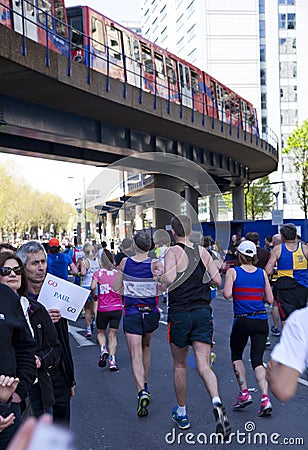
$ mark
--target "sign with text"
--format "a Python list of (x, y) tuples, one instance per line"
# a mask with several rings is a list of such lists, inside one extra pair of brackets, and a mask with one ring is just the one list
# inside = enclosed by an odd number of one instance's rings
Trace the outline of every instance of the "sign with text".
[(273, 210), (272, 213), (272, 225), (282, 225), (283, 223), (283, 210)]
[(44, 305), (47, 310), (56, 308), (60, 310), (61, 316), (72, 321), (76, 321), (89, 295), (90, 291), (72, 283), (47, 273), (47, 274), (38, 298), (39, 302)]

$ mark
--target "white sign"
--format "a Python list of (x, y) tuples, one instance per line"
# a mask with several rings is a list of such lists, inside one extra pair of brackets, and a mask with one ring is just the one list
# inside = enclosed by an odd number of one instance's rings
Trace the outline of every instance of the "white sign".
[(44, 305), (47, 310), (56, 308), (60, 310), (61, 316), (72, 321), (76, 321), (90, 293), (89, 290), (57, 277), (48, 273), (47, 274), (38, 298), (39, 302)]
[(272, 225), (282, 225), (283, 223), (283, 210), (273, 210), (272, 213)]

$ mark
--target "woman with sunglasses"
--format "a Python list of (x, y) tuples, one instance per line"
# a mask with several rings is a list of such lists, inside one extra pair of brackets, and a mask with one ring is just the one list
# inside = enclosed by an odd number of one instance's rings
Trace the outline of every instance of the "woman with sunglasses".
[(56, 330), (47, 311), (43, 305), (36, 301), (29, 300), (26, 296), (28, 291), (28, 285), (25, 270), (19, 257), (14, 254), (7, 253), (0, 253), (0, 283), (5, 284), (20, 296), (20, 302), (31, 332), (36, 342), (36, 347), (35, 360), (37, 371), (37, 378), (31, 388), (30, 393), (31, 406), (35, 416), (38, 417), (45, 412), (52, 413), (52, 406), (54, 402), (53, 388), (49, 372), (55, 368), (59, 363), (61, 358), (61, 346), (58, 340)]

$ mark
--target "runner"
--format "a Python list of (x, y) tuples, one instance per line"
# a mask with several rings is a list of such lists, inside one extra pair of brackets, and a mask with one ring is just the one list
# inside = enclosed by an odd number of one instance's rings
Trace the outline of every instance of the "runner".
[[(180, 429), (186, 429), (190, 427), (186, 407), (186, 373), (189, 345), (192, 345), (195, 356), (198, 372), (206, 387), (211, 399), (216, 422), (216, 433), (221, 433), (226, 439), (232, 431), (219, 394), (216, 374), (210, 369), (210, 361), (213, 331), (212, 312), (210, 305), (211, 298), (210, 287), (211, 281), (216, 285), (221, 285), (221, 277), (209, 253), (203, 247), (190, 243), (191, 222), (188, 216), (181, 215), (173, 218), (171, 224), (176, 245), (170, 248), (165, 256), (165, 272), (162, 276), (158, 275), (158, 281), (169, 285), (168, 332), (169, 341), (174, 364), (174, 383), (177, 400), (177, 406), (172, 409), (172, 419)], [(206, 271), (209, 275), (207, 282), (203, 282)]]
[(262, 417), (271, 415), (272, 407), (268, 394), (268, 384), (265, 378), (265, 369), (263, 365), (263, 355), (266, 345), (266, 341), (268, 334), (268, 319), (264, 304), (264, 295), (267, 303), (273, 304), (273, 294), (266, 274), (264, 270), (254, 266), (257, 253), (256, 245), (247, 239), (238, 246), (238, 255), (240, 266), (227, 270), (223, 294), (226, 299), (233, 297), (234, 319), (230, 340), (232, 364), (237, 381), (241, 391), (233, 405), (234, 410), (241, 409), (253, 403), (252, 397), (247, 388), (246, 373), (242, 357), (245, 348), (250, 337), (251, 344), (250, 357), (253, 370), (262, 394), (261, 401), (261, 405), (257, 415)]
[(134, 237), (134, 244), (135, 256), (122, 259), (119, 268), (120, 269), (114, 283), (113, 287), (117, 292), (124, 284), (124, 308), (123, 327), (132, 363), (132, 369), (138, 394), (137, 416), (142, 417), (149, 415), (147, 407), (150, 401), (150, 396), (147, 383), (151, 361), (150, 345), (152, 334), (159, 326), (159, 317), (157, 283), (153, 278), (153, 272), (158, 273), (163, 273), (163, 267), (160, 262), (148, 257), (148, 252), (151, 247), (151, 239), (148, 233), (138, 231)]
[[(94, 273), (91, 286), (92, 298), (98, 302), (95, 302), (97, 312), (96, 316), (97, 334), (97, 339), (100, 346), (100, 355), (98, 363), (99, 367), (105, 367), (109, 356), (109, 367), (111, 371), (119, 371), (116, 361), (117, 339), (117, 333), (121, 319), (122, 313), (122, 302), (121, 295), (112, 290), (113, 283), (117, 274), (117, 270), (115, 269), (113, 255), (109, 250), (105, 249), (102, 254), (101, 261), (102, 268)], [(109, 324), (108, 337), (108, 351), (106, 339), (106, 330)]]
[(294, 224), (290, 223), (284, 225), (280, 228), (280, 232), (282, 239), (282, 244), (275, 246), (271, 253), (270, 259), (265, 269), (268, 275), (272, 274), (275, 266), (277, 265), (277, 279), (276, 284), (279, 310), (282, 324), (293, 311), (306, 307), (308, 295), (308, 246), (302, 243), (297, 240), (297, 231)]

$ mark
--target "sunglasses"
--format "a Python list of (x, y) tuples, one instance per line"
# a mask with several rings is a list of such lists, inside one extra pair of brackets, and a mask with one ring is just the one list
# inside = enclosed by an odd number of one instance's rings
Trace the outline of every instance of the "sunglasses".
[(9, 267), (4, 267), (0, 268), (0, 272), (1, 276), (8, 276), (10, 275), (12, 271), (16, 274), (14, 275), (21, 275), (22, 271), (22, 267), (18, 266), (17, 266), (13, 268)]

